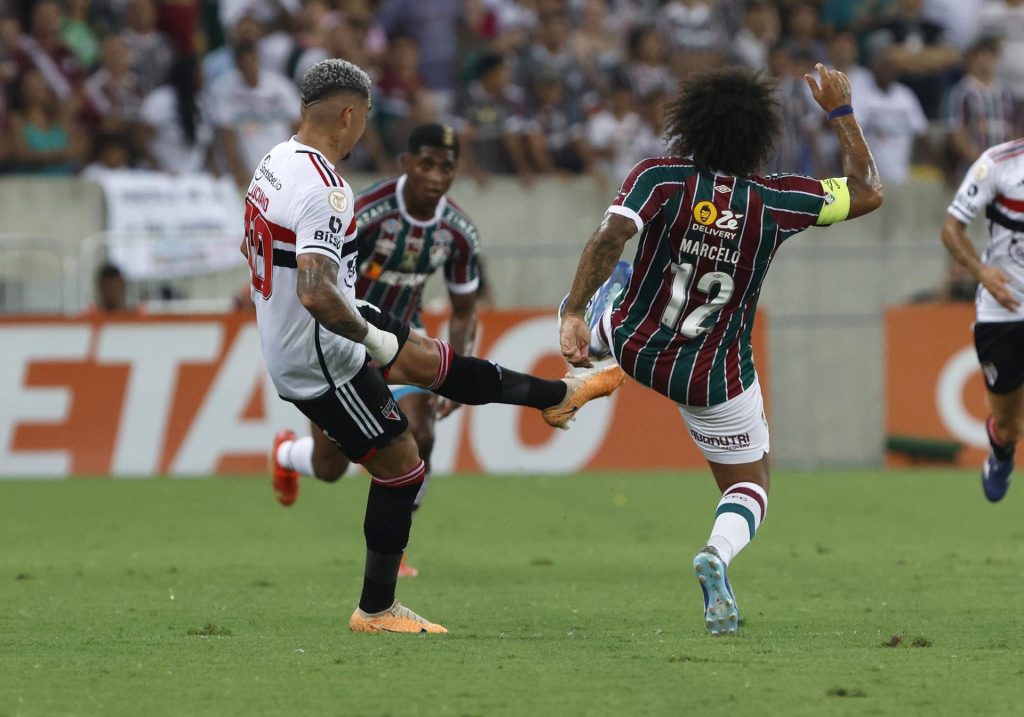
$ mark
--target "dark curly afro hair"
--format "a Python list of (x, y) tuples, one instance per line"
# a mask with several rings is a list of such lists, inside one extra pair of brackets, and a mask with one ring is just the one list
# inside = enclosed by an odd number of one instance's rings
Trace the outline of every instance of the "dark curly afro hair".
[(677, 96), (667, 106), (667, 134), (672, 144), (672, 153), (678, 156), (692, 156), (699, 169), (739, 176), (752, 176), (763, 168), (771, 155), (776, 138), (781, 129), (773, 83), (743, 68), (729, 67), (698, 73), (683, 82)]

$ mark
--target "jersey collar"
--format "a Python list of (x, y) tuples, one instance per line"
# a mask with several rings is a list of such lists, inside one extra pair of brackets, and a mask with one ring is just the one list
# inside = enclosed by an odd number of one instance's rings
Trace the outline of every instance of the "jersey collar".
[(407, 211), (404, 198), (404, 189), (408, 175), (404, 174), (398, 178), (395, 193), (400, 214), (404, 220), (414, 226), (421, 227), (426, 227), (431, 226), (439, 222), (447, 206), (447, 197), (443, 196), (439, 201), (436, 208), (434, 217), (429, 220), (419, 220), (411, 216)]
[(331, 161), (321, 152), (315, 148), (304, 144), (297, 140), (297, 136), (293, 135), (289, 141), (297, 148), (317, 155), (323, 159), (329, 166), (332, 170), (337, 171), (334, 162)]

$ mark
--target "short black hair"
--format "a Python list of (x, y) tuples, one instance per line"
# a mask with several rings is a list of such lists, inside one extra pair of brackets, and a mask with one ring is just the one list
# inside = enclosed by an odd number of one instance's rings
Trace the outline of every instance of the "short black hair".
[(258, 53), (258, 47), (256, 43), (251, 41), (244, 40), (236, 43), (232, 46), (232, 54), (236, 63), (246, 56)]
[(108, 279), (123, 278), (123, 274), (120, 268), (113, 263), (107, 262), (100, 266), (96, 274), (97, 281)]
[(424, 147), (433, 147), (451, 150), (457, 160), (460, 151), (460, 147), (458, 134), (452, 127), (437, 123), (426, 123), (413, 128), (408, 140), (408, 150), (410, 154), (416, 154)]
[(727, 67), (697, 73), (683, 82), (676, 97), (667, 106), (667, 134), (671, 142), (673, 153), (679, 156), (691, 156), (699, 169), (726, 173), (735, 176), (750, 176), (756, 174), (768, 161), (781, 128), (778, 103), (772, 84), (761, 76), (743, 68)]
[(964, 52), (965, 59), (969, 59), (980, 53), (986, 52), (999, 56), (1001, 48), (1000, 40), (997, 36), (989, 35), (982, 35), (967, 47)]
[(495, 69), (504, 65), (505, 61), (504, 57), (501, 53), (495, 52), (487, 52), (478, 59), (475, 66), (475, 74), (478, 79), (482, 78)]

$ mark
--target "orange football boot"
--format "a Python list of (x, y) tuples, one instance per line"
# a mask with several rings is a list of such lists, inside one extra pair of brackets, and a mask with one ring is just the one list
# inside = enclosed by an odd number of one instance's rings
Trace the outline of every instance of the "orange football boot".
[(542, 415), (545, 421), (552, 427), (567, 430), (577, 411), (589, 401), (610, 395), (624, 382), (626, 376), (624, 372), (617, 364), (579, 374), (570, 374), (562, 379), (568, 387), (565, 397), (561, 403), (543, 410)]
[(277, 500), (282, 506), (290, 506), (295, 503), (299, 490), (299, 475), (297, 471), (286, 468), (280, 464), (277, 458), (279, 446), (286, 441), (292, 441), (296, 439), (296, 433), (290, 430), (282, 430), (275, 435), (270, 459), (273, 489)]
[(379, 613), (369, 614), (358, 608), (352, 615), (349, 622), (349, 629), (353, 632), (380, 633), (386, 632), (393, 633), (418, 633), (445, 634), (449, 631), (443, 626), (431, 623), (396, 601), (390, 608)]
[(405, 554), (403, 554), (398, 571), (398, 577), (418, 577), (418, 569), (408, 564)]

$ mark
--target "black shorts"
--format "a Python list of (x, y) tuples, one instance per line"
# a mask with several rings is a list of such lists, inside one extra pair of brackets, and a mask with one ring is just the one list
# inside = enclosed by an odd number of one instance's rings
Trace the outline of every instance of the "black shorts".
[[(357, 374), (345, 383), (336, 383), (322, 362), (321, 367), (330, 388), (319, 397), (308, 400), (288, 400), (321, 429), (341, 450), (348, 459), (357, 463), (363, 462), (407, 429), (408, 422), (393, 396), (381, 370), (369, 366), (368, 359)], [(408, 338), (410, 329), (404, 322), (372, 305), (360, 302), (357, 307), (364, 319), (380, 329), (395, 334), (398, 338), (400, 352)]]
[(977, 322), (974, 326), (974, 334), (976, 350), (982, 369), (986, 385), (991, 392), (998, 395), (1009, 394), (1024, 385), (1024, 322)]

